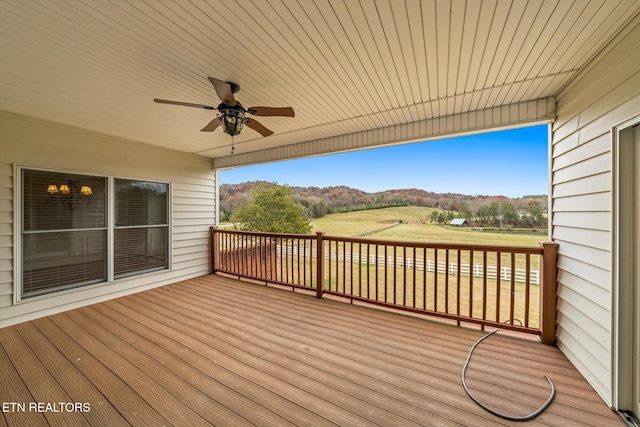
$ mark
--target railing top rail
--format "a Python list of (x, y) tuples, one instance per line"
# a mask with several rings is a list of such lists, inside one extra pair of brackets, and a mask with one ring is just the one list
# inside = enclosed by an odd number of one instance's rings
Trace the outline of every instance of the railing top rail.
[[(440, 249), (465, 250), (512, 253), (527, 254), (543, 254), (544, 250), (542, 246), (492, 245), (468, 243), (440, 242), (422, 242), (402, 241), (362, 238), (323, 235), (322, 240), (329, 241), (393, 246), (413, 248)], [(317, 239), (316, 235), (251, 232), (235, 230), (221, 229), (217, 229), (216, 231), (230, 234), (260, 236), (278, 238)]]
[(391, 246), (402, 246), (410, 248), (445, 249), (483, 251), (517, 253), (528, 254), (542, 254), (544, 249), (540, 246), (495, 245), (478, 244), (470, 243), (438, 242), (423, 242), (403, 241), (361, 238), (344, 237), (336, 236), (329, 236), (325, 235), (322, 240), (341, 242), (382, 245)]
[(527, 246), (505, 245), (493, 245), (466, 243), (442, 242), (423, 242), (401, 241), (374, 239), (329, 236), (324, 236), (323, 240), (334, 241), (349, 242), (367, 244), (373, 244), (391, 246), (402, 246), (411, 248), (444, 249), (483, 251), (531, 254), (542, 254), (544, 249), (540, 246)]
[(216, 233), (221, 233), (241, 235), (257, 236), (279, 238), (291, 238), (315, 240), (317, 237), (316, 235), (298, 234), (276, 233), (255, 232), (215, 228)]

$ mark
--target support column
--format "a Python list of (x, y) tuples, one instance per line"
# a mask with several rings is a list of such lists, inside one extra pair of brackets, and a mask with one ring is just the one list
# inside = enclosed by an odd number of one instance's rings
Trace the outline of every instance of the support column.
[(540, 306), (540, 326), (541, 332), (540, 341), (545, 344), (551, 345), (555, 345), (556, 340), (557, 302), (557, 272), (558, 244), (552, 241), (540, 242), (540, 245), (543, 249), (543, 253), (541, 265)]
[(216, 273), (219, 269), (220, 257), (220, 249), (217, 231), (219, 226), (210, 226), (211, 236), (211, 243), (212, 269), (212, 273)]

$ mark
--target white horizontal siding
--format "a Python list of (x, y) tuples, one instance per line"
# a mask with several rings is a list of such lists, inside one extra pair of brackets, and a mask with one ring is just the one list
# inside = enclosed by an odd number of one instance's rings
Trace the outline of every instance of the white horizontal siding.
[[(608, 290), (600, 286), (606, 282), (610, 274), (610, 271), (591, 264), (584, 263), (584, 262), (565, 255), (559, 260), (558, 267), (560, 268), (560, 272), (572, 275), (579, 279), (589, 282), (599, 288), (592, 291), (599, 294), (600, 290), (608, 292)], [(608, 302), (605, 295), (604, 302)]]
[(558, 339), (558, 345), (580, 372), (589, 372), (589, 383), (597, 390), (609, 387), (610, 379), (610, 367), (602, 362), (606, 359), (608, 351), (605, 347), (611, 347), (605, 343), (604, 345), (596, 344), (598, 336), (611, 335), (608, 329), (600, 330), (598, 325), (592, 323), (591, 317), (585, 315), (582, 309), (573, 308), (561, 299), (558, 306), (558, 322), (563, 324), (563, 334)]
[(608, 192), (611, 188), (611, 172), (603, 173), (560, 183), (555, 183), (553, 186), (553, 198), (559, 199), (565, 197), (595, 193)]
[(582, 194), (574, 196), (557, 197), (552, 200), (554, 212), (597, 212), (610, 211), (611, 207), (611, 195), (610, 190), (589, 194)]
[(600, 212), (561, 212), (559, 211), (554, 213), (552, 222), (554, 226), (560, 226), (605, 231), (611, 231), (611, 216), (608, 211)]
[(552, 150), (552, 238), (559, 243), (558, 280), (558, 345), (606, 401), (612, 404), (612, 331), (612, 234), (612, 174), (611, 127), (640, 113), (640, 17), (636, 16), (620, 35), (601, 52), (570, 85), (557, 95), (557, 118), (553, 125)]
[(610, 150), (610, 142), (606, 135), (602, 135), (602, 136), (592, 141), (588, 144), (576, 145), (576, 147), (568, 151), (562, 152), (556, 149), (558, 147), (554, 145), (554, 171), (560, 170), (566, 167), (582, 162), (586, 159), (590, 159), (606, 153)]
[[(590, 299), (583, 296), (581, 292), (577, 292), (568, 287), (563, 287), (558, 294), (560, 301), (558, 305), (558, 310), (567, 320), (567, 326), (562, 328), (568, 330), (573, 338), (578, 338), (585, 348), (592, 349), (589, 356), (598, 361), (598, 368), (603, 367), (608, 367), (608, 362), (606, 362), (606, 356), (609, 352), (611, 337), (609, 325), (593, 320), (598, 317), (593, 314), (600, 314), (602, 318), (609, 309), (600, 306)], [(592, 312), (586, 313), (583, 307), (589, 307)], [(565, 337), (558, 337), (558, 341), (562, 342)]]
[(585, 158), (561, 169), (556, 169), (553, 173), (553, 184), (557, 184), (568, 181), (598, 174), (609, 172), (611, 167), (611, 159), (610, 152), (606, 152), (594, 157)]
[[(215, 222), (216, 182), (210, 159), (133, 142), (9, 113), (1, 113), (0, 166), (0, 268), (0, 326), (8, 325), (142, 290), (205, 274), (210, 271), (209, 250), (209, 228)], [(172, 248), (171, 270), (148, 274), (75, 290), (31, 301), (24, 301), (14, 305), (13, 262), (14, 253), (13, 244), (13, 176), (14, 164), (100, 175), (171, 182)]]
[(583, 229), (574, 227), (554, 226), (554, 238), (561, 240), (568, 241), (588, 247), (590, 247), (606, 251), (610, 251), (611, 249), (610, 231), (603, 231), (587, 229)]
[[(13, 196), (13, 165), (3, 162), (3, 155), (0, 159), (0, 223), (0, 248), (5, 249), (9, 249), (10, 254), (3, 250), (4, 255), (0, 256), (0, 312), (5, 307), (11, 304), (13, 300)], [(0, 139), (0, 147), (2, 147), (2, 142)]]

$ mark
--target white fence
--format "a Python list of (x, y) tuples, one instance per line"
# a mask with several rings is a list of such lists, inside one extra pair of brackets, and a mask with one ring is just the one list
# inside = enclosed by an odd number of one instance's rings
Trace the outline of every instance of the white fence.
[[(371, 265), (376, 265), (376, 254), (360, 257), (360, 253), (340, 252), (330, 251), (325, 248), (325, 259), (350, 262), (358, 264)], [(511, 269), (508, 267), (501, 267), (499, 272), (496, 266), (487, 266), (487, 279), (497, 279), (499, 275), (501, 281), (511, 281)], [(390, 267), (414, 269), (414, 259), (410, 258), (386, 256), (386, 266)], [(460, 276), (484, 277), (483, 264), (474, 264), (472, 265), (460, 263)], [(458, 267), (457, 262), (450, 262), (447, 269), (445, 261), (438, 261), (437, 266), (438, 273), (443, 274), (457, 275), (457, 271)], [(435, 266), (434, 261), (430, 259), (426, 259), (426, 267), (423, 259), (415, 259), (415, 266), (416, 271), (434, 272)], [(283, 251), (287, 255), (298, 255), (299, 248), (295, 245), (283, 247), (278, 245), (278, 252), (281, 256)], [(515, 276), (514, 281), (520, 283), (526, 283), (526, 269), (521, 269), (517, 268), (513, 270)], [(540, 270), (531, 270), (529, 283), (533, 285), (540, 285)], [(305, 256), (315, 258), (316, 254), (316, 249), (305, 248), (304, 253)], [(378, 256), (377, 259), (378, 264), (384, 262), (384, 257)]]

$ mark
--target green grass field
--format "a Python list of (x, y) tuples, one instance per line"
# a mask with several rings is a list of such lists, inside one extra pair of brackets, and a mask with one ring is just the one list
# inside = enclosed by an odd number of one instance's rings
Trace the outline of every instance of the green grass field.
[(423, 224), (424, 220), (429, 217), (434, 209), (430, 208), (412, 206), (408, 206), (333, 214), (313, 221), (314, 232), (323, 231), (328, 235), (336, 236), (353, 237), (372, 232), (389, 226), (397, 222), (402, 222), (397, 226), (365, 236), (374, 239), (428, 242), (441, 242), (470, 243), (496, 245), (538, 246), (539, 242), (547, 240), (545, 234), (523, 234), (495, 233), (483, 231), (475, 231), (469, 228), (458, 228), (427, 223)]

